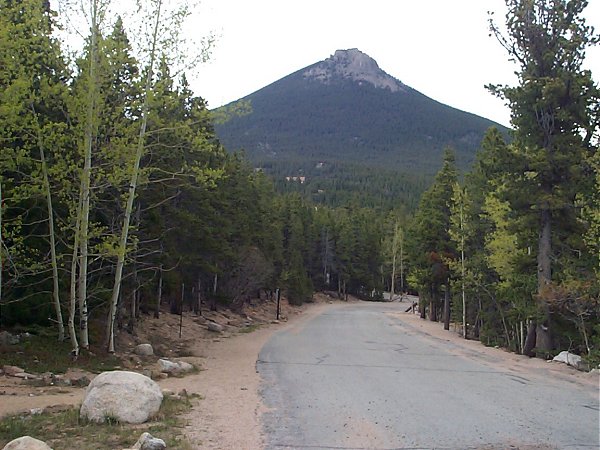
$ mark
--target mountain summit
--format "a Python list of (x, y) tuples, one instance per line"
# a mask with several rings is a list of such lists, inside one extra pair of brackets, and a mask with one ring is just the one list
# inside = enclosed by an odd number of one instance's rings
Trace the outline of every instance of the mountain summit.
[(347, 50), (338, 50), (329, 58), (305, 70), (302, 74), (305, 79), (319, 81), (325, 84), (329, 84), (336, 79), (348, 79), (359, 83), (366, 82), (377, 88), (389, 89), (392, 92), (404, 91), (405, 87), (402, 83), (386, 73), (380, 68), (375, 60), (366, 54), (357, 49), (351, 49)]
[(442, 104), (409, 87), (380, 69), (376, 61), (357, 49), (337, 50), (331, 57), (289, 75), (245, 97), (252, 107), (252, 112), (216, 126), (217, 135), (226, 147), (233, 150), (245, 149), (247, 156), (257, 165), (284, 165), (288, 162), (303, 163), (334, 162), (358, 164), (390, 169), (434, 174), (440, 165), (444, 148), (449, 146), (455, 149), (459, 166), (465, 167), (471, 162), (485, 132), (491, 126), (496, 126), (505, 132), (505, 128), (489, 120)]

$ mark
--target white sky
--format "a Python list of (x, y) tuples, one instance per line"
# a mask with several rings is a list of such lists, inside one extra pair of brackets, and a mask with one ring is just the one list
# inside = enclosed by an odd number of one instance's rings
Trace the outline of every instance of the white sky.
[[(495, 39), (488, 36), (487, 10), (494, 11), (498, 22), (504, 24), (505, 0), (308, 0), (296, 1), (274, 0), (202, 0), (189, 29), (198, 39), (211, 30), (220, 36), (210, 62), (199, 66), (189, 76), (194, 92), (207, 100), (211, 109), (239, 99), (289, 74), (328, 57), (338, 49), (357, 48), (374, 58), (384, 71), (426, 95), (448, 105), (486, 117), (505, 125), (509, 125), (509, 112), (502, 102), (487, 92), (483, 85), (490, 83), (515, 83), (514, 68), (507, 60), (507, 55)], [(600, 0), (591, 0), (585, 15), (589, 24), (600, 30)], [(588, 51), (586, 66), (592, 70), (596, 80), (600, 79), (600, 50), (598, 46)]]

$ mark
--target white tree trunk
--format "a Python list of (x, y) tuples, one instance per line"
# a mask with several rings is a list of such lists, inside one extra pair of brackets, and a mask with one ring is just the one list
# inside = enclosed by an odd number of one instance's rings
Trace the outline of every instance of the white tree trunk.
[(126, 249), (135, 194), (138, 180), (140, 163), (144, 152), (145, 142), (145, 136), (148, 118), (148, 98), (151, 90), (152, 76), (158, 38), (158, 31), (160, 20), (162, 1), (157, 1), (157, 8), (151, 48), (150, 59), (146, 80), (144, 92), (144, 100), (142, 106), (142, 117), (135, 157), (130, 179), (128, 197), (118, 250), (117, 262), (107, 325), (108, 351), (113, 354), (115, 350), (114, 343), (114, 324), (121, 285), (123, 268), (126, 254)]
[[(67, 322), (70, 339), (71, 340), (72, 354), (76, 358), (79, 354), (79, 347), (77, 335), (75, 328), (75, 318), (77, 299), (77, 274), (79, 242), (80, 217), (78, 213), (76, 220), (74, 234), (73, 251), (71, 263), (70, 282), (70, 290), (69, 313), (68, 322)], [(77, 211), (79, 211), (81, 207), (81, 192), (80, 195)]]
[(390, 292), (390, 301), (394, 301), (395, 291), (395, 287), (396, 267), (396, 253), (394, 249), (393, 253), (392, 262), (392, 268)]
[[(44, 148), (41, 136), (41, 132), (38, 126), (37, 135), (38, 143), (40, 154), (44, 187), (48, 212), (51, 259), (53, 283), (53, 301), (55, 309), (58, 331), (58, 340), (63, 341), (65, 337), (65, 331), (61, 308), (59, 288), (58, 267), (56, 249), (55, 234), (54, 217), (52, 199), (50, 188), (47, 165)], [(32, 106), (33, 114), (38, 118)]]
[(90, 5), (91, 35), (90, 40), (90, 55), (88, 81), (87, 86), (88, 92), (86, 122), (84, 137), (84, 167), (82, 172), (81, 187), (82, 198), (80, 216), (81, 214), (80, 235), (78, 294), (80, 315), (80, 330), (81, 348), (89, 349), (88, 326), (87, 283), (88, 261), (89, 227), (90, 199), (92, 148), (94, 138), (96, 117), (97, 77), (98, 40), (99, 26), (99, 0), (91, 0)]
[(401, 287), (401, 295), (405, 294), (404, 293), (404, 260), (403, 247), (404, 239), (402, 239), (400, 245), (400, 267)]

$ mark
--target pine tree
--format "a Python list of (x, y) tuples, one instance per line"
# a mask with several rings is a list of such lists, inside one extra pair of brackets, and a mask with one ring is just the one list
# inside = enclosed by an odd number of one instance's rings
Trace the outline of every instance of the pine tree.
[[(582, 14), (588, 3), (586, 0), (506, 0), (508, 11), (506, 18), (507, 36), (503, 35), (499, 27), (491, 20), (491, 30), (519, 66), (519, 86), (491, 86), (492, 91), (507, 100), (511, 109), (511, 122), (515, 129), (515, 141), (523, 161), (522, 172), (528, 173), (528, 189), (521, 194), (531, 201), (531, 210), (537, 214), (538, 245), (537, 260), (538, 298), (542, 299), (544, 291), (553, 281), (552, 261), (558, 257), (553, 244), (562, 229), (574, 220), (572, 208), (579, 181), (582, 177), (584, 156), (590, 149), (593, 134), (597, 133), (598, 123), (594, 119), (600, 93), (589, 71), (582, 69), (586, 48), (598, 42), (598, 37), (587, 24)], [(534, 345), (547, 354), (553, 347), (548, 305), (541, 301), (539, 305), (545, 319), (530, 334), (525, 352), (530, 353)]]
[(436, 175), (433, 185), (423, 194), (411, 228), (409, 232), (410, 252), (410, 259), (413, 263), (411, 276), (412, 282), (416, 284), (420, 295), (423, 299), (420, 305), (421, 313), (423, 318), (425, 308), (424, 299), (429, 299), (429, 312), (430, 320), (438, 320), (438, 313), (442, 286), (444, 286), (444, 316), (445, 326), (449, 326), (450, 310), (449, 304), (450, 284), (448, 265), (448, 261), (454, 258), (456, 251), (449, 236), (451, 212), (453, 205), (453, 187), (457, 182), (457, 174), (454, 153), (448, 148), (445, 153), (442, 167)]

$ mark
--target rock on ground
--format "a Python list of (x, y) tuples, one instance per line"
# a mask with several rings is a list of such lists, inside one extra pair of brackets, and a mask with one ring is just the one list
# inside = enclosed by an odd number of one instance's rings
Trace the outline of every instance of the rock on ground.
[(173, 374), (192, 371), (194, 367), (190, 364), (186, 362), (182, 361), (176, 362), (165, 359), (159, 359), (158, 361), (160, 368), (161, 372)]
[(134, 352), (136, 354), (140, 356), (151, 356), (154, 354), (152, 345), (147, 343), (145, 344), (140, 344), (135, 347)]
[(207, 329), (210, 331), (219, 333), (223, 331), (223, 326), (220, 325), (220, 324), (213, 322), (208, 322), (207, 325)]
[(19, 344), (20, 340), (19, 336), (15, 335), (13, 335), (10, 333), (6, 331), (2, 331), (1, 333), (0, 331), (0, 344), (5, 345), (14, 345)]
[(18, 373), (25, 373), (24, 369), (21, 368), (17, 366), (5, 365), (2, 368), (3, 372), (8, 376), (14, 376)]
[(44, 442), (36, 439), (29, 436), (23, 436), (12, 441), (7, 444), (2, 450), (53, 450)]
[(163, 397), (161, 390), (157, 383), (145, 376), (138, 373), (125, 371), (103, 372), (96, 377), (88, 387), (80, 411), (80, 416), (95, 422), (104, 422), (108, 417), (122, 422), (139, 424), (144, 422), (157, 413), (161, 405)]
[(582, 360), (581, 356), (571, 353), (567, 351), (563, 351), (553, 358), (553, 361), (561, 362), (574, 367), (578, 369), (583, 370), (585, 365)]
[(157, 438), (153, 437), (150, 433), (144, 432), (140, 437), (134, 446), (129, 449), (123, 449), (126, 450), (163, 450), (167, 448), (164, 440)]

